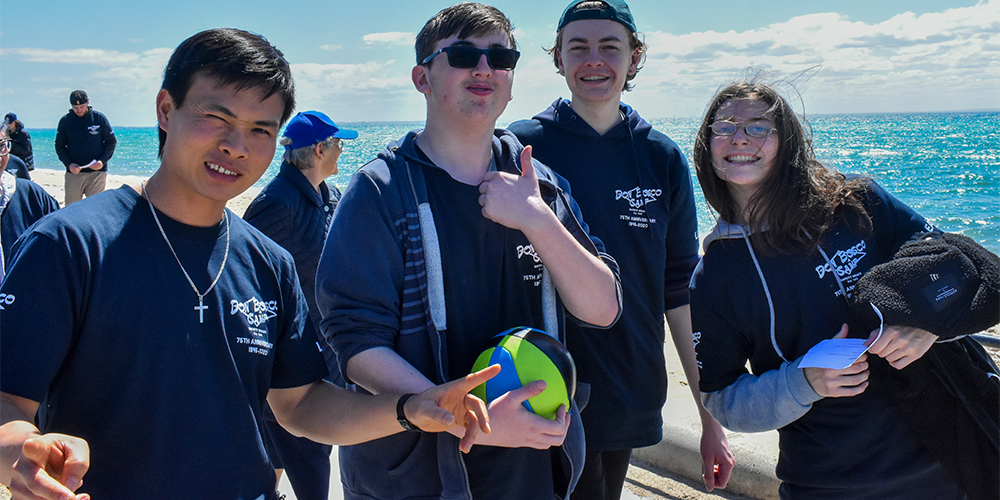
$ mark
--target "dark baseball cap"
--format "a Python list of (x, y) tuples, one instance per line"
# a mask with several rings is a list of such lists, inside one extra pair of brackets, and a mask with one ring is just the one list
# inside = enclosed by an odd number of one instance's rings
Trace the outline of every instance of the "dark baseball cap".
[(89, 99), (86, 92), (82, 90), (74, 90), (70, 95), (70, 103), (74, 106), (88, 103)]
[(316, 111), (308, 111), (299, 113), (291, 119), (286, 127), (283, 135), (292, 141), (284, 147), (289, 150), (312, 146), (331, 137), (346, 139), (353, 139), (358, 137), (358, 132), (340, 128), (324, 113)]
[(557, 30), (560, 30), (572, 21), (591, 19), (600, 19), (616, 21), (628, 28), (631, 33), (637, 31), (632, 15), (628, 6), (624, 0), (603, 0), (598, 3), (604, 4), (599, 8), (583, 7), (585, 8), (577, 8), (580, 4), (594, 0), (573, 0), (564, 11), (560, 19)]
[(8, 124), (13, 123), (16, 119), (17, 121), (17, 115), (12, 112), (6, 114), (4, 118), (4, 122)]

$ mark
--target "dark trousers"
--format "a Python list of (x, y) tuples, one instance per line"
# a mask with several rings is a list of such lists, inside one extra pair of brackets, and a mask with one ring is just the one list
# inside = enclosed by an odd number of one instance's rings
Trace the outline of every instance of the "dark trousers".
[(624, 450), (598, 451), (587, 451), (584, 469), (578, 483), (571, 496), (572, 500), (619, 500), (630, 461), (631, 449)]

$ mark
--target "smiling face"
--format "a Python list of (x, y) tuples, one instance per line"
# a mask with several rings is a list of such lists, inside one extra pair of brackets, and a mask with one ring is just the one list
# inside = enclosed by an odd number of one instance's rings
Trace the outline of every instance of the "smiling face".
[[(439, 118), (457, 121), (473, 120), (494, 123), (504, 110), (511, 97), (513, 71), (492, 69), (488, 64), (485, 55), (481, 55), (475, 68), (453, 68), (448, 64), (448, 53), (442, 53), (427, 64), (417, 65), (413, 70), (412, 76), (415, 87), (427, 97), (428, 121)], [(468, 45), (484, 49), (493, 48), (509, 48), (509, 36), (498, 33), (490, 36), (460, 39), (455, 35), (439, 41), (433, 51), (453, 45)]]
[(205, 210), (206, 216), (216, 212), (220, 217), (225, 203), (250, 187), (262, 176), (274, 157), (277, 135), (284, 110), (284, 102), (277, 93), (265, 99), (259, 90), (251, 88), (238, 91), (232, 86), (219, 86), (214, 79), (199, 75), (194, 78), (181, 107), (176, 107), (168, 92), (162, 89), (157, 97), (158, 126), (166, 133), (160, 168), (155, 176), (162, 179), (159, 198), (153, 200), (157, 207), (175, 217), (164, 204), (171, 204), (186, 212)]
[(716, 113), (714, 120), (724, 120), (733, 122), (739, 125), (735, 134), (728, 136), (711, 135), (710, 148), (712, 163), (715, 174), (727, 184), (741, 210), (746, 207), (747, 200), (757, 191), (762, 181), (773, 167), (778, 150), (779, 140), (776, 131), (763, 138), (748, 136), (744, 127), (748, 122), (760, 120), (767, 122), (773, 126), (773, 120), (768, 113), (769, 105), (760, 99), (729, 99), (721, 105)]
[(564, 75), (571, 93), (573, 102), (584, 101), (599, 103), (619, 101), (628, 76), (636, 71), (641, 55), (640, 48), (632, 49), (629, 44), (629, 31), (625, 26), (615, 21), (596, 19), (588, 19), (570, 22), (563, 29), (561, 47), (558, 53), (558, 62), (560, 73)]

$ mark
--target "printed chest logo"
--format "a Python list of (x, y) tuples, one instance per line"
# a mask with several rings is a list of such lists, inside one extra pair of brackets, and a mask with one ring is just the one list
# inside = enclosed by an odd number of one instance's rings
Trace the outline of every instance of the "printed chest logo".
[(267, 356), (273, 347), (272, 343), (268, 341), (268, 334), (266, 324), (269, 319), (276, 317), (278, 308), (276, 301), (262, 301), (254, 296), (245, 301), (231, 300), (231, 309), (230, 313), (233, 317), (238, 314), (243, 316), (247, 320), (249, 337), (236, 337), (236, 343), (242, 345), (247, 345), (249, 353)]
[(100, 131), (100, 125), (91, 125), (87, 127), (91, 135), (99, 135)]
[[(833, 273), (843, 281), (849, 297), (854, 288), (853, 284), (860, 276), (854, 272), (858, 267), (863, 258), (867, 256), (866, 247), (866, 240), (861, 240), (860, 242), (849, 248), (837, 251), (830, 259), (830, 262), (825, 263), (816, 267), (815, 270), (819, 279), (823, 279), (828, 273)], [(838, 289), (835, 295), (839, 296), (843, 293)], [(853, 286), (845, 286), (850, 282)]]
[(543, 263), (538, 255), (532, 245), (518, 245), (516, 249), (518, 261), (526, 257), (532, 258), (532, 273), (522, 275), (522, 281), (532, 283), (536, 287), (541, 285), (542, 279)]
[(15, 296), (11, 294), (0, 293), (0, 311), (5, 310), (5, 306), (13, 305), (15, 301)]
[(626, 200), (628, 204), (626, 213), (620, 214), (619, 218), (630, 227), (647, 228), (651, 224), (655, 224), (657, 220), (648, 216), (646, 205), (656, 202), (662, 197), (662, 189), (646, 189), (636, 186), (635, 188), (624, 190), (615, 190), (615, 201)]

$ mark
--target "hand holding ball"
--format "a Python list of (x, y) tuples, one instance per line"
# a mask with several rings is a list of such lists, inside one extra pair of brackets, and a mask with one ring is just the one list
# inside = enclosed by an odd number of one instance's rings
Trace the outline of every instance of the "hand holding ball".
[(546, 381), (546, 388), (542, 393), (527, 400), (523, 404), (530, 411), (551, 420), (555, 418), (556, 411), (560, 405), (565, 405), (568, 410), (576, 388), (576, 369), (572, 357), (563, 344), (543, 331), (528, 327), (516, 327), (497, 335), (500, 339), (496, 347), (489, 348), (480, 355), (473, 367), (474, 372), (494, 364), (501, 365), (501, 372), (490, 380), (472, 390), (472, 394), (489, 403), (506, 393), (538, 380)]

